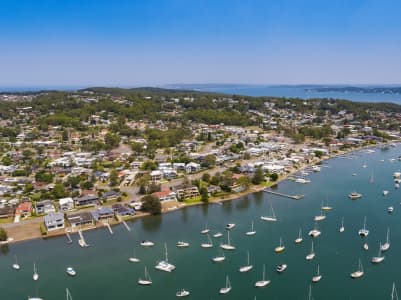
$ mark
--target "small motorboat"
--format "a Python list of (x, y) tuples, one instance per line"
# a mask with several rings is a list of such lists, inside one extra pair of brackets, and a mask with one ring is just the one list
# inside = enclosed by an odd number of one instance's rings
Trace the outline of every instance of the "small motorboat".
[(391, 206), (387, 208), (388, 213), (392, 213), (394, 210), (394, 208), (395, 207)]
[(184, 248), (189, 247), (189, 243), (187, 242), (182, 241), (178, 241), (176, 246), (179, 248)]
[(228, 223), (225, 228), (227, 229), (231, 229), (235, 227), (237, 225), (234, 223)]
[(351, 199), (354, 200), (358, 199), (362, 197), (362, 194), (361, 194), (357, 192), (354, 191), (352, 192), (347, 196)]
[(287, 268), (287, 264), (281, 264), (277, 266), (276, 269), (277, 272), (280, 273), (284, 272)]
[(182, 289), (176, 293), (176, 296), (179, 297), (185, 297), (189, 295), (190, 293), (190, 292), (184, 289)]
[(221, 237), (224, 235), (220, 232), (218, 232), (212, 235), (214, 236), (212, 237), (217, 238)]
[(76, 276), (76, 272), (73, 267), (67, 267), (66, 272), (68, 275), (72, 276)]
[(154, 243), (148, 240), (143, 240), (140, 244), (141, 246), (146, 247), (150, 247), (154, 246)]
[(388, 190), (384, 190), (383, 192), (383, 196), (387, 196), (389, 192)]

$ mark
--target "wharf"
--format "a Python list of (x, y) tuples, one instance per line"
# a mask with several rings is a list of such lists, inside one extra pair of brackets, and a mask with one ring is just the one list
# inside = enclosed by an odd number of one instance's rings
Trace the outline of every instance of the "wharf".
[(284, 197), (296, 200), (299, 200), (303, 198), (305, 196), (301, 194), (297, 195), (290, 195), (282, 193), (272, 191), (268, 189), (264, 189), (264, 192), (278, 196)]

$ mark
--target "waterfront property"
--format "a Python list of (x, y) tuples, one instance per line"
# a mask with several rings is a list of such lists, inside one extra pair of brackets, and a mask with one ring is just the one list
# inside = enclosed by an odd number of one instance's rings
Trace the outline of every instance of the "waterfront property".
[(67, 219), (71, 227), (73, 228), (85, 225), (94, 225), (95, 223), (95, 221), (91, 213), (87, 212), (81, 212), (77, 213), (74, 213), (67, 216)]
[(50, 213), (44, 217), (44, 223), (47, 230), (47, 231), (51, 231), (64, 228), (65, 227), (64, 220), (64, 214), (62, 213), (58, 213), (52, 212), (54, 213)]

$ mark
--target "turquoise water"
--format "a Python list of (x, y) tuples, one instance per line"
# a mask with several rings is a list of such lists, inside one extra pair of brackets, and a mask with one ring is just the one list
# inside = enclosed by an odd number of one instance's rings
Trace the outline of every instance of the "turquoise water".
[[(392, 177), (393, 172), (401, 169), (401, 162), (388, 160), (399, 157), (401, 146), (387, 151), (376, 150), (372, 155), (362, 150), (351, 157), (332, 159), (323, 164), (321, 173), (310, 173), (311, 183), (303, 185), (290, 181), (280, 183), (277, 191), (290, 194), (305, 194), (304, 199), (297, 201), (274, 196), (261, 192), (219, 205), (199, 206), (176, 211), (159, 217), (148, 217), (129, 223), (133, 231), (129, 232), (122, 226), (113, 227), (114, 235), (110, 235), (106, 229), (85, 232), (86, 241), (93, 246), (83, 249), (77, 245), (77, 236), (73, 236), (74, 243), (67, 246), (65, 237), (12, 244), (0, 254), (0, 283), (2, 300), (27, 299), (28, 295), (34, 296), (39, 295), (45, 300), (65, 299), (65, 288), (69, 288), (74, 299), (175, 299), (176, 290), (186, 287), (191, 293), (189, 299), (256, 299), (307, 299), (309, 285), (319, 263), (323, 279), (312, 287), (313, 299), (390, 299), (391, 287), (394, 280), (400, 288), (401, 262), (399, 256), (401, 252), (400, 201), (400, 190), (395, 190)], [(226, 251), (226, 261), (219, 264), (213, 263), (211, 259), (218, 254), (218, 239), (213, 239), (215, 247), (208, 249), (202, 249), (199, 245), (207, 239), (200, 232), (207, 221), (212, 234), (217, 231), (225, 232), (224, 226), (231, 221), (237, 225), (231, 232), (232, 241), (237, 250), (230, 252)], [(333, 209), (319, 225), (322, 235), (314, 240), (316, 256), (313, 261), (306, 261), (305, 256), (310, 252), (311, 240), (306, 234), (314, 226), (313, 217), (319, 214), (321, 202), (327, 199)], [(385, 241), (387, 226), (391, 229), (391, 247), (385, 254), (385, 261), (378, 265), (371, 265), (370, 258), (377, 255), (380, 240)], [(156, 261), (164, 257), (164, 242), (168, 244), (169, 260), (178, 268), (172, 273), (164, 273), (154, 269)], [(364, 251), (362, 247), (364, 241), (356, 232), (362, 227), (364, 215), (367, 219), (369, 251)], [(254, 283), (262, 278), (262, 265), (266, 263), (266, 277), (272, 282), (264, 289), (254, 289)], [(145, 287), (137, 285), (138, 278), (143, 277), (145, 264), (149, 270), (154, 285)], [(271, 200), (278, 219), (277, 223), (266, 223), (259, 218), (268, 213)], [(249, 250), (254, 268), (250, 273), (239, 273), (238, 268), (245, 263), (247, 250)], [(358, 280), (351, 280), (350, 273), (356, 270), (359, 257), (362, 261), (366, 275)], [(223, 297), (217, 293), (224, 286), (226, 274), (230, 276), (232, 291)], [(281, 236), (287, 249), (283, 254), (274, 254), (274, 249), (278, 244)], [(364, 195), (360, 200), (352, 201), (346, 195), (354, 189)], [(278, 263), (288, 263), (288, 270), (282, 274), (277, 274), (274, 269)], [(304, 242), (298, 246), (293, 243), (301, 226), (304, 233)], [(143, 248), (138, 245), (143, 238), (156, 242), (153, 248)], [(136, 265), (127, 260), (131, 255), (134, 247), (141, 262)], [(38, 283), (32, 280), (33, 261), (36, 263), (40, 276)], [(178, 240), (185, 240), (191, 243), (189, 248), (177, 249), (175, 245)], [(251, 237), (245, 236), (253, 219), (255, 223), (256, 236)], [(66, 267), (71, 265), (77, 270), (77, 277), (69, 277), (65, 272)], [(21, 270), (16, 272), (11, 267), (15, 253), (18, 257)], [(345, 233), (338, 233), (342, 217), (344, 217)], [(394, 204), (395, 212), (389, 215), (386, 208)], [(382, 196), (383, 189), (391, 191), (387, 197)], [(373, 171), (374, 183), (368, 183)]]
[(215, 92), (251, 96), (264, 96), (283, 97), (307, 99), (314, 98), (322, 98), (345, 99), (360, 102), (390, 102), (400, 104), (401, 102), (401, 95), (399, 94), (362, 93), (328, 92), (306, 91), (307, 86), (268, 86), (258, 85), (254, 86), (244, 85), (240, 86), (221, 86), (223, 87), (214, 86), (202, 88), (203, 91)]

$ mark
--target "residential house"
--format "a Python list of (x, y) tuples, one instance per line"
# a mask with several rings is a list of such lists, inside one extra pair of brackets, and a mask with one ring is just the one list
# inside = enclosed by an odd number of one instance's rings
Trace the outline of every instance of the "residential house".
[(114, 219), (114, 212), (112, 208), (106, 207), (100, 207), (96, 210), (91, 212), (92, 215), (95, 220), (97, 221), (101, 220)]
[(214, 185), (210, 185), (207, 187), (208, 193), (209, 197), (210, 196), (219, 192), (221, 192), (221, 188), (218, 186)]
[(118, 192), (111, 190), (110, 191), (106, 191), (101, 197), (100, 199), (103, 201), (110, 201), (117, 200), (120, 196), (121, 198), (121, 192)]
[(36, 214), (47, 214), (56, 212), (55, 206), (51, 200), (42, 200), (44, 201), (36, 202), (35, 206), (35, 210)]
[(67, 216), (68, 221), (70, 224), (72, 228), (73, 228), (84, 225), (94, 225), (95, 221), (91, 213), (87, 212), (81, 212), (73, 214)]
[(186, 172), (189, 173), (194, 173), (200, 171), (201, 167), (200, 164), (193, 162), (189, 162), (191, 163), (188, 163), (185, 167)]
[(16, 215), (20, 215), (22, 217), (26, 217), (31, 216), (32, 210), (32, 203), (30, 202), (21, 202), (17, 207), (15, 213)]
[(88, 206), (92, 205), (93, 206), (97, 204), (98, 204), (99, 198), (97, 195), (85, 195), (83, 196), (74, 198), (74, 205), (77, 206)]
[(151, 171), (150, 175), (152, 183), (153, 182), (157, 182), (162, 180), (163, 174), (160, 170), (153, 170), (155, 171)]
[(58, 213), (52, 212), (54, 213), (50, 213), (44, 217), (44, 223), (47, 230), (47, 231), (51, 231), (64, 228), (65, 227), (64, 220), (64, 214), (62, 213)]
[(65, 211), (70, 210), (74, 208), (74, 200), (70, 197), (66, 197), (68, 198), (63, 198), (59, 199), (59, 207), (61, 211)]
[(135, 215), (135, 210), (129, 207), (125, 206), (124, 206), (121, 204), (114, 204), (113, 203), (112, 208), (116, 215), (121, 216), (131, 216)]
[(151, 194), (156, 197), (161, 201), (159, 202), (168, 201), (177, 201), (176, 193), (168, 189), (158, 192), (155, 192)]
[(200, 195), (199, 192), (198, 188), (195, 186), (190, 186), (192, 187), (178, 188), (176, 191), (177, 197), (182, 200), (199, 196)]
[(1, 208), (0, 209), (0, 219), (2, 219), (14, 217), (15, 207), (16, 206), (6, 206)]

